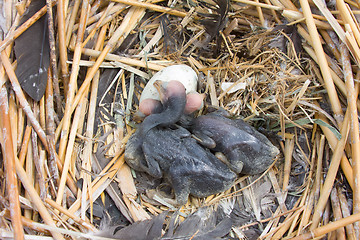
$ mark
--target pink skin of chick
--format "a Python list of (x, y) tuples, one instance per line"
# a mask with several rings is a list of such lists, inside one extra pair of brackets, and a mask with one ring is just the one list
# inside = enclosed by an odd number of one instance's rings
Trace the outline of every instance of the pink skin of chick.
[[(186, 103), (184, 111), (185, 114), (189, 114), (202, 108), (203, 104), (204, 95), (196, 92), (192, 92), (186, 95)], [(146, 99), (139, 103), (139, 111), (145, 115), (147, 116), (157, 111), (156, 110), (156, 109), (161, 107), (161, 103), (159, 100), (151, 99)], [(168, 95), (164, 97), (170, 96), (177, 93), (185, 91), (185, 89), (181, 82), (175, 81), (171, 81), (166, 84), (166, 95)]]

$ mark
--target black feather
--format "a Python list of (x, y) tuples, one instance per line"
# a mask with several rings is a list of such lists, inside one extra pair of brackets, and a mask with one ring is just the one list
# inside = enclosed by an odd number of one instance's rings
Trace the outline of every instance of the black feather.
[[(17, 68), (15, 72), (23, 89), (30, 97), (36, 101), (40, 100), (44, 94), (47, 82), (47, 71), (49, 64), (49, 52), (50, 52), (48, 36), (47, 17), (45, 15), (36, 22), (15, 40), (15, 45), (14, 47), (17, 60)], [(30, 5), (26, 13), (22, 17), (20, 25), (26, 21), (45, 5), (45, 0), (33, 0)]]
[(213, 0), (214, 2), (215, 3), (210, 3), (203, 1), (199, 1), (199, 5), (205, 8), (212, 9), (210, 10), (214, 13), (197, 13), (201, 16), (205, 17), (205, 19), (200, 21), (204, 26), (206, 31), (211, 37), (211, 39), (212, 39), (219, 34), (219, 31), (223, 29), (226, 23), (226, 19), (230, 4), (229, 5), (229, 0)]
[(165, 219), (167, 215), (167, 212), (164, 212), (153, 218), (148, 220), (140, 221), (134, 223), (126, 227), (122, 228), (119, 226), (115, 226), (105, 229), (101, 231), (96, 234), (98, 236), (119, 239), (143, 240), (160, 239), (162, 233), (162, 229)]
[[(164, 212), (153, 218), (148, 220), (136, 222), (126, 227), (122, 225), (118, 225), (110, 227), (104, 225), (102, 230), (95, 234), (97, 236), (119, 239), (145, 240), (162, 239), (164, 240), (183, 239), (205, 240), (210, 239), (230, 239), (226, 236), (230, 232), (233, 225), (232, 219), (227, 216), (220, 216), (222, 210), (217, 211), (211, 207), (204, 207), (190, 215), (182, 222), (180, 222), (178, 217), (179, 213), (177, 212), (170, 214), (168, 212)], [(162, 237), (162, 229), (166, 230), (165, 233)], [(170, 219), (165, 220), (168, 216)]]

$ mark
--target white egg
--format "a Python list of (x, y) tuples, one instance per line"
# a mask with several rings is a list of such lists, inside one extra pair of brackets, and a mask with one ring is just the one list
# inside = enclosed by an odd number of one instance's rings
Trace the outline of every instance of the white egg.
[(186, 65), (172, 65), (161, 70), (154, 75), (149, 81), (144, 88), (140, 98), (140, 102), (146, 99), (153, 99), (160, 100), (158, 91), (153, 85), (155, 81), (160, 80), (166, 82), (173, 81), (171, 80), (176, 80), (182, 83), (186, 89), (186, 93), (194, 92), (197, 91), (198, 78), (196, 72), (190, 67)]

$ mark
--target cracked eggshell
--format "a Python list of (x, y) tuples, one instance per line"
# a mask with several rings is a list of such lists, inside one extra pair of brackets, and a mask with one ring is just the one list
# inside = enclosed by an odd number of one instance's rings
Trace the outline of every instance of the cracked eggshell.
[(158, 90), (154, 87), (153, 83), (158, 80), (165, 81), (163, 82), (168, 82), (172, 80), (176, 80), (180, 82), (184, 85), (187, 94), (191, 92), (197, 91), (198, 78), (196, 72), (190, 67), (186, 65), (172, 65), (161, 70), (154, 75), (149, 81), (144, 88), (140, 98), (140, 102), (146, 99), (153, 99), (160, 100)]

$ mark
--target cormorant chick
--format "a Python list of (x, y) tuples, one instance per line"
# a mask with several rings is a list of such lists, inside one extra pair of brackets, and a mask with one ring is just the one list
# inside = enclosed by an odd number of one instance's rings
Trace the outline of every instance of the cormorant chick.
[[(203, 104), (204, 94), (200, 94), (197, 92), (190, 92), (190, 93), (186, 95), (186, 103), (184, 111), (185, 114), (189, 114), (197, 110), (201, 109)], [(149, 114), (159, 113), (162, 111), (163, 107), (160, 101), (153, 99), (149, 98), (144, 100), (140, 102), (139, 107), (139, 111), (145, 115), (146, 116), (151, 115)], [(173, 90), (178, 91), (182, 91), (183, 85), (177, 84), (172, 83)], [(181, 82), (175, 81), (170, 81), (172, 82), (176, 82), (180, 83)]]
[[(144, 171), (155, 177), (161, 177), (161, 173), (159, 167), (152, 161), (145, 161), (143, 150), (143, 144), (144, 140), (148, 134), (148, 132), (158, 126), (168, 126), (177, 122), (183, 114), (186, 103), (186, 92), (183, 84), (177, 81), (164, 82), (158, 81), (154, 83), (159, 92), (161, 101), (161, 112), (152, 114), (146, 117), (142, 124), (139, 127), (136, 133), (129, 139), (125, 153), (128, 164), (135, 169)], [(159, 110), (159, 106), (157, 106), (155, 110)], [(154, 111), (154, 107), (150, 110)]]
[[(176, 123), (180, 118), (184, 111), (186, 104), (186, 93), (185, 88), (182, 83), (176, 81), (172, 81), (165, 83), (158, 81), (153, 84), (158, 88), (162, 105), (161, 108), (161, 112), (152, 114), (146, 117), (141, 126), (139, 130), (140, 135), (144, 135), (151, 129), (157, 126), (167, 126)], [(155, 109), (158, 111), (160, 107), (159, 106), (155, 106), (152, 111)]]

